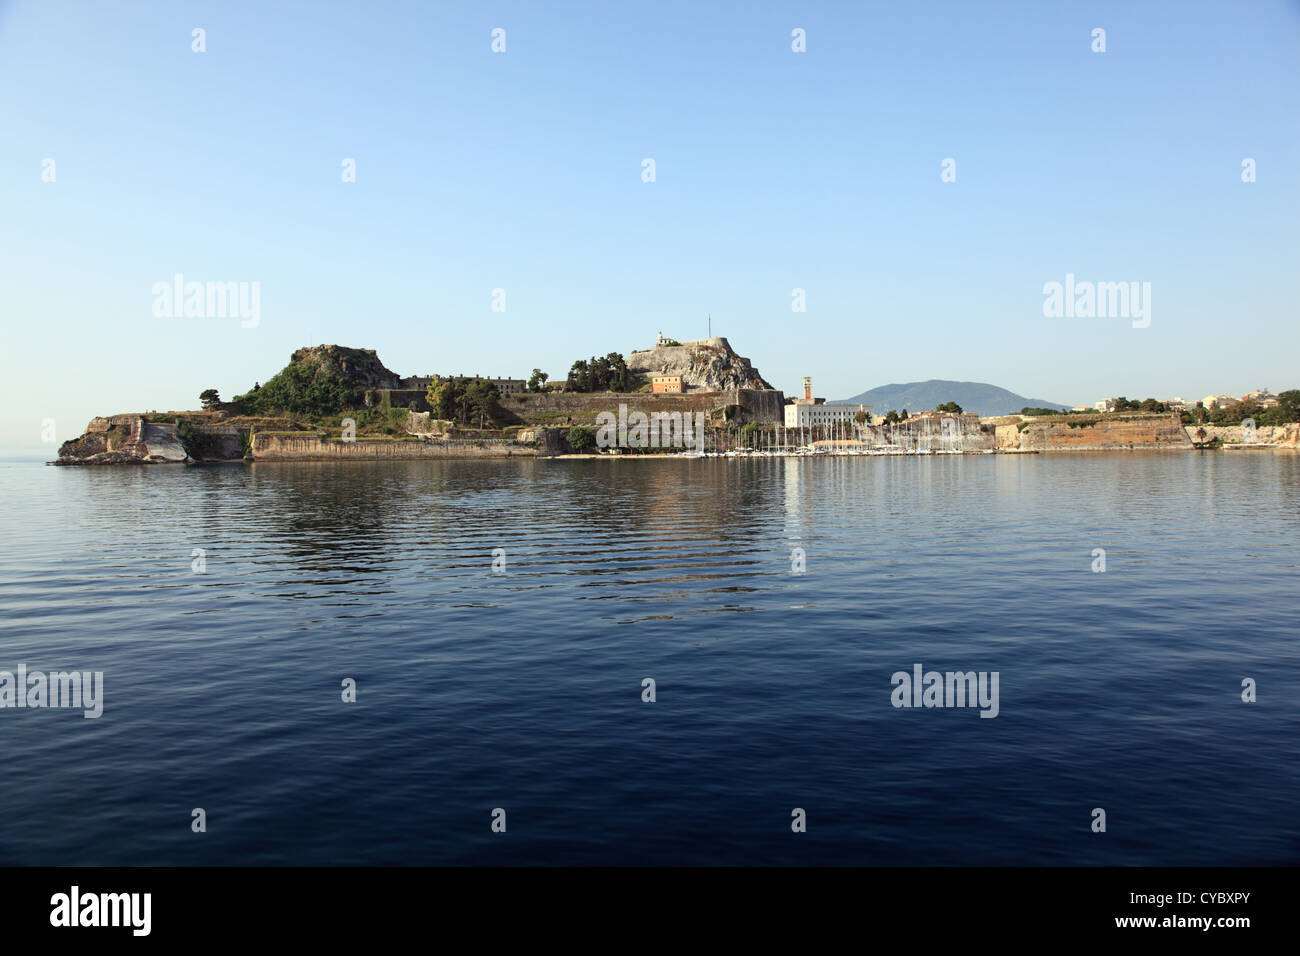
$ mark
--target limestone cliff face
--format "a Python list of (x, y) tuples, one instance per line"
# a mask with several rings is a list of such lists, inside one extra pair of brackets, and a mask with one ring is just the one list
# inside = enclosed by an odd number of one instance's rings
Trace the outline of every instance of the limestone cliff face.
[(92, 419), (85, 433), (78, 438), (64, 442), (60, 448), (57, 464), (112, 464), (182, 462), (188, 458), (174, 424), (147, 423), (141, 415), (118, 415)]
[(741, 357), (732, 350), (726, 338), (716, 337), (708, 339), (685, 342), (674, 345), (657, 345), (652, 349), (632, 351), (626, 361), (630, 370), (647, 378), (656, 375), (681, 375), (683, 383), (688, 389), (703, 391), (722, 391), (732, 389), (772, 389), (771, 385), (763, 379), (747, 358)]

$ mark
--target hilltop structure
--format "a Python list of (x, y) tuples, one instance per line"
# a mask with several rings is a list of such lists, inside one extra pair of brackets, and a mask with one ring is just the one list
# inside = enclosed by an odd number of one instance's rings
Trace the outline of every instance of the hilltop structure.
[[(451, 380), (463, 385), (475, 382), (486, 382), (496, 386), (499, 394), (504, 395), (514, 394), (525, 391), (527, 387), (526, 381), (522, 379), (486, 377), (477, 374), (471, 375), (460, 374), (440, 377), (444, 380)], [(426, 390), (438, 376), (432, 375), (419, 376), (405, 377), (401, 379), (401, 388), (407, 390)]]
[[(653, 348), (631, 351), (626, 360), (629, 371), (651, 381), (652, 390), (668, 393), (719, 392), (737, 389), (774, 390), (747, 359), (737, 354), (724, 336), (681, 342), (660, 335)], [(659, 388), (655, 387), (655, 379), (660, 379)]]

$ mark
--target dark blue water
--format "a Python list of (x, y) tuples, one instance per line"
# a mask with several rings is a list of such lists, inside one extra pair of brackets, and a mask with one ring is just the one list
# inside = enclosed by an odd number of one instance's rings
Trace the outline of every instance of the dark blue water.
[[(1300, 862), (1300, 659), (1296, 607), (1300, 552), (1300, 456), (1173, 454), (810, 460), (333, 463), (98, 469), (0, 466), (0, 669), (104, 671), (104, 716), (55, 709), (0, 709), (0, 864), (646, 864), (1244, 864)], [(975, 709), (894, 709), (890, 675), (919, 663), (927, 669), (1000, 672), (1000, 716), (987, 720)], [(807, 573), (791, 574), (792, 548), (806, 549)], [(1107, 833), (1091, 833), (1092, 808), (1107, 810)], [(790, 832), (794, 807), (807, 810), (807, 833)], [(206, 810), (207, 833), (191, 832), (191, 809)], [(1258, 702), (1240, 700), (1244, 677), (1257, 680)], [(206, 550), (206, 574), (192, 572), (192, 548)], [(357, 702), (341, 701), (343, 679), (356, 679)], [(505, 549), (506, 573), (492, 573), (492, 549)], [(1106, 549), (1107, 571), (1093, 573), (1093, 548)], [(657, 701), (641, 701), (644, 677), (656, 680)], [(506, 833), (489, 828), (496, 807), (506, 810)]]

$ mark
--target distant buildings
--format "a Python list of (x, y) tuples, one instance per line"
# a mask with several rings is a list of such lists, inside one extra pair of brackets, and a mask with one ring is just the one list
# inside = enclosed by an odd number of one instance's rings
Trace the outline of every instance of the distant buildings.
[[(501, 395), (508, 395), (526, 391), (526, 381), (521, 379), (483, 377), (476, 374), (472, 376), (460, 375), (441, 377), (454, 380), (462, 384), (475, 381), (481, 381), (493, 383)], [(438, 376), (428, 375), (403, 378), (401, 384), (403, 389), (426, 389)]]
[[(1101, 412), (1112, 412), (1120, 410), (1120, 398), (1109, 398), (1095, 403), (1091, 408), (1087, 406), (1076, 406), (1072, 411), (1086, 411), (1093, 410)], [(1171, 411), (1182, 411), (1187, 407), (1187, 403), (1180, 397), (1155, 400)], [(1141, 400), (1132, 399), (1125, 407), (1131, 410), (1134, 406), (1130, 402)]]
[(652, 392), (656, 394), (681, 394), (684, 390), (681, 374), (664, 374), (652, 376)]
[[(1266, 388), (1254, 390), (1239, 397), (1227, 394), (1211, 394), (1198, 401), (1190, 402), (1179, 396), (1159, 400), (1168, 410), (1182, 412), (1194, 407), (1209, 409), (1213, 407), (1223, 408), (1242, 402), (1254, 402), (1265, 408), (1275, 407), (1280, 401), (1277, 396)], [(1118, 398), (1109, 398), (1095, 403), (1091, 408), (1101, 412), (1112, 412), (1118, 408)], [(1074, 411), (1089, 411), (1089, 406), (1075, 406)]]
[(1249, 392), (1242, 396), (1242, 401), (1252, 401), (1256, 402), (1265, 408), (1276, 407), (1279, 403), (1278, 397), (1266, 388)]

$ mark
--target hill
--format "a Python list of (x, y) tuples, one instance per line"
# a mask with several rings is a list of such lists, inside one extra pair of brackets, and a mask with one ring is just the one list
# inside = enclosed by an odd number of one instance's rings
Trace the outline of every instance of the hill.
[(742, 388), (770, 389), (771, 385), (766, 382), (748, 359), (737, 354), (724, 336), (678, 343), (673, 340), (662, 341), (651, 349), (631, 351), (626, 361), (630, 371), (647, 379), (655, 375), (678, 374), (682, 376), (683, 385), (691, 389), (722, 390)]
[(845, 400), (849, 403), (873, 404), (876, 414), (882, 414), (890, 410), (925, 411), (954, 400), (967, 412), (973, 412), (986, 417), (1017, 413), (1024, 407), (1042, 407), (1065, 409), (1070, 407), (1057, 402), (1024, 397), (1003, 388), (986, 383), (939, 380), (930, 380), (922, 382), (883, 385)]
[(234, 398), (230, 410), (245, 414), (284, 412), (297, 415), (327, 415), (362, 405), (365, 391), (372, 388), (400, 389), (400, 379), (379, 360), (374, 350), (352, 348), (334, 345), (301, 348), (292, 354), (288, 365), (256, 390)]

